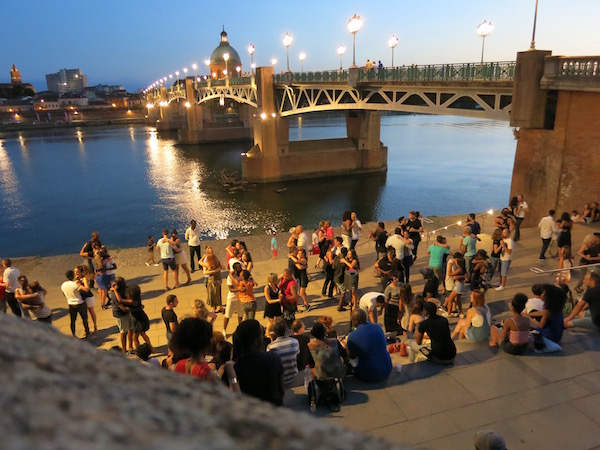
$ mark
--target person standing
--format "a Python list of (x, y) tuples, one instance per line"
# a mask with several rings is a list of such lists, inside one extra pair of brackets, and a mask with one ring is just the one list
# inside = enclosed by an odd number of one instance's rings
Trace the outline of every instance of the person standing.
[(407, 224), (407, 230), (414, 246), (412, 253), (413, 262), (417, 257), (417, 252), (418, 246), (421, 240), (421, 233), (423, 233), (423, 228), (422, 223), (419, 218), (417, 212), (413, 211), (409, 211), (409, 220)]
[(444, 255), (450, 255), (450, 249), (449, 245), (443, 243), (444, 241), (444, 236), (438, 235), (435, 243), (429, 246), (428, 253), (430, 255), (429, 262), (429, 266), (433, 271), (436, 277), (440, 280), (444, 280), (444, 274), (443, 261)]
[(127, 287), (125, 279), (122, 277), (116, 277), (115, 281), (110, 288), (110, 294), (112, 309), (112, 314), (115, 319), (120, 336), (121, 347), (123, 353), (128, 353), (127, 344), (129, 344), (129, 353), (134, 353), (135, 351), (133, 347), (133, 319), (128, 308), (121, 302), (126, 296), (126, 291)]
[(499, 291), (504, 290), (510, 265), (512, 260), (512, 253), (514, 245), (514, 240), (510, 237), (510, 233), (508, 229), (503, 229), (502, 232), (501, 248), (500, 261), (500, 285), (494, 290)]
[(351, 213), (352, 226), (351, 224), (351, 243), (350, 248), (351, 250), (355, 249), (357, 243), (360, 238), (360, 233), (362, 229), (362, 223), (357, 217), (356, 213), (353, 210)]
[(555, 228), (555, 219), (554, 221), (555, 210), (551, 209), (548, 214), (549, 215), (544, 217), (538, 222), (538, 227), (540, 230), (540, 235), (542, 242), (542, 247), (539, 258), (541, 260), (545, 259), (545, 254), (551, 241)]
[(477, 251), (476, 246), (477, 241), (473, 234), (470, 226), (465, 226), (463, 229), (463, 239), (460, 246), (460, 249), (464, 256), (466, 269), (466, 277), (465, 281), (469, 282), (473, 270), (472, 265), (472, 261)]
[(6, 258), (2, 260), (3, 276), (0, 285), (5, 287), (5, 291), (4, 300), (0, 300), (0, 308), (2, 312), (6, 313), (6, 304), (7, 302), (13, 314), (22, 318), (22, 310), (20, 305), (15, 296), (15, 292), (20, 287), (18, 280), (20, 274), (19, 270), (13, 267), (11, 259)]
[(309, 240), (308, 236), (301, 225), (297, 225), (296, 228), (295, 233), (297, 236), (297, 244), (296, 246), (298, 250), (303, 249), (308, 253), (311, 249), (310, 241)]
[(352, 225), (351, 212), (347, 210), (343, 212), (341, 227), (341, 232), (340, 232), (343, 242), (343, 246), (349, 250), (351, 246), (351, 233)]
[(240, 262), (235, 262), (227, 278), (228, 293), (226, 301), (225, 314), (223, 325), (223, 332), (225, 335), (229, 321), (234, 312), (238, 315), (238, 324), (242, 323), (243, 315), (243, 311), (239, 299), (240, 284), (241, 280), (242, 267)]
[(177, 315), (173, 309), (177, 306), (179, 302), (177, 296), (171, 294), (167, 296), (166, 301), (166, 306), (162, 308), (161, 312), (161, 316), (166, 328), (166, 333), (167, 343), (169, 343), (178, 323), (178, 319)]
[(180, 267), (183, 269), (187, 276), (187, 280), (185, 284), (186, 285), (190, 284), (191, 280), (191, 275), (190, 270), (187, 265), (187, 255), (178, 236), (177, 230), (172, 230), (171, 235), (172, 240), (176, 243), (173, 249), (174, 253), (176, 268), (177, 273)]
[(168, 281), (168, 270), (171, 269), (173, 273), (173, 278), (175, 283), (174, 288), (179, 287), (177, 266), (176, 266), (173, 248), (176, 244), (176, 242), (168, 237), (170, 231), (166, 228), (162, 230), (163, 237), (156, 243), (160, 253), (161, 262), (163, 267), (163, 279), (165, 288), (165, 292), (169, 290)]
[(199, 265), (201, 258), (201, 243), (199, 231), (196, 221), (193, 218), (190, 222), (190, 227), (187, 228), (185, 232), (185, 238), (188, 243), (190, 255), (190, 265), (191, 273), (195, 273), (195, 261), (194, 256), (195, 254)]
[(529, 210), (527, 202), (524, 199), (522, 194), (517, 194), (517, 204), (513, 212), (515, 216), (516, 220), (514, 242), (520, 241), (520, 226)]
[(74, 281), (75, 275), (73, 270), (68, 270), (65, 274), (67, 280), (61, 284), (61, 289), (67, 300), (69, 310), (71, 331), (73, 336), (76, 336), (76, 318), (78, 313), (82, 320), (85, 332), (84, 338), (88, 337), (90, 333), (88, 322), (88, 317), (86, 304), (84, 300), (82, 299), (80, 291), (80, 286)]
[(80, 254), (85, 260), (85, 262), (92, 271), (94, 271), (93, 263), (92, 261), (94, 257), (94, 243), (101, 247), (101, 243), (98, 231), (91, 232), (91, 239), (83, 245)]

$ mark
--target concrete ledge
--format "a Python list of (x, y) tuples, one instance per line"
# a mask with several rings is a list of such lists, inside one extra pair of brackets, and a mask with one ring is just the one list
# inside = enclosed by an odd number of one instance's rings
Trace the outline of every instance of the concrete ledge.
[(223, 387), (201, 382), (194, 378), (143, 365), (115, 353), (98, 350), (86, 343), (63, 335), (50, 327), (0, 313), (0, 382), (2, 386), (0, 401), (3, 417), (0, 426), (3, 448), (23, 449), (30, 448), (59, 449), (126, 449), (137, 448), (160, 449), (224, 449), (228, 448), (261, 449), (383, 449), (398, 448), (386, 442), (282, 408), (278, 409), (254, 399), (235, 396)]

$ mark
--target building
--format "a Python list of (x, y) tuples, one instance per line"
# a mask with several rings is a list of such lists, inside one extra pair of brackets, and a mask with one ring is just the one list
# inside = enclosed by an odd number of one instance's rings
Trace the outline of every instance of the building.
[(12, 68), (10, 72), (11, 82), (11, 84), (15, 85), (23, 83), (22, 82), (20, 72), (16, 67), (14, 63), (13, 62)]
[(49, 91), (61, 94), (68, 92), (77, 92), (81, 91), (88, 86), (88, 77), (82, 73), (80, 69), (61, 69), (59, 72), (46, 75), (47, 89)]
[(10, 83), (0, 83), (0, 99), (17, 99), (25, 97), (30, 97), (35, 95), (35, 88), (29, 83), (22, 83), (21, 76), (19, 71), (13, 63), (10, 73), (11, 81)]
[(211, 54), (209, 67), (212, 78), (220, 79), (225, 78), (227, 73), (231, 78), (239, 75), (242, 71), (242, 66), (241, 59), (237, 51), (229, 45), (227, 34), (223, 28), (221, 35), (221, 40), (219, 45)]

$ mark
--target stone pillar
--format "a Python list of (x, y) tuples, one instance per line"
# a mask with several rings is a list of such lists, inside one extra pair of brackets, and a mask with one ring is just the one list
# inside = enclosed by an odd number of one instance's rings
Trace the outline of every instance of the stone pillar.
[(546, 112), (547, 96), (547, 91), (540, 88), (540, 83), (544, 70), (544, 57), (551, 55), (551, 51), (530, 50), (523, 52), (518, 52), (517, 57), (516, 70), (513, 91), (510, 121), (511, 126), (530, 128), (544, 128), (544, 124)]
[(348, 111), (346, 116), (347, 136), (355, 143), (357, 150), (360, 154), (360, 161), (358, 169), (365, 170), (379, 169), (383, 171), (387, 169), (387, 147), (383, 146), (380, 140), (380, 125), (381, 119), (379, 111)]

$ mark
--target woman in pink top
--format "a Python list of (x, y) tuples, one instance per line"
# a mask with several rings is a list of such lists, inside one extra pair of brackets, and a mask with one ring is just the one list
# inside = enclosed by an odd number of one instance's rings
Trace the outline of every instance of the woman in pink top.
[(521, 293), (517, 293), (514, 297), (510, 305), (510, 309), (513, 314), (512, 317), (504, 321), (502, 330), (493, 325), (490, 329), (491, 338), (490, 341), (490, 346), (494, 346), (498, 345), (507, 353), (518, 355), (523, 354), (529, 344), (530, 332), (530, 325), (529, 318), (521, 314), (525, 308), (527, 300), (527, 296)]

